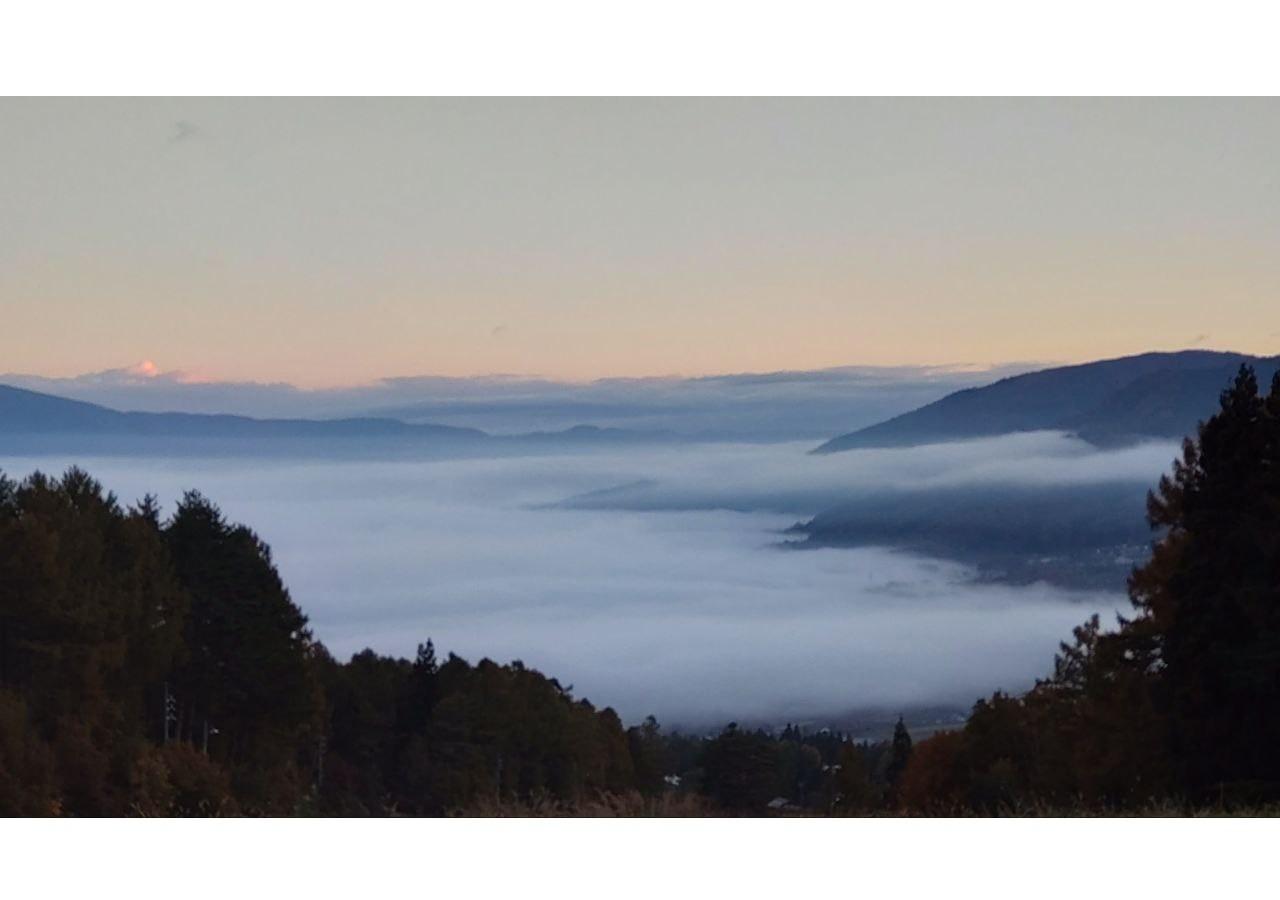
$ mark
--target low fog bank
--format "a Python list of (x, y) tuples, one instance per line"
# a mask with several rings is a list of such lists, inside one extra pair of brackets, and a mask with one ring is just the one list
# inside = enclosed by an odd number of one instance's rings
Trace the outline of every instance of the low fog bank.
[[(1020, 436), (1002, 465), (989, 448), (953, 447), (959, 461), (944, 464), (899, 450), (896, 470), (888, 456), (808, 457), (809, 445), (634, 448), (577, 456), (361, 464), (269, 461), (247, 466), (224, 460), (75, 459), (127, 501), (153, 491), (169, 511), (182, 490), (196, 486), (267, 540), (296, 601), (309, 613), (316, 636), (341, 657), (365, 647), (407, 655), (426, 637), (467, 658), (520, 659), (570, 684), (593, 703), (613, 705), (630, 722), (652, 713), (666, 723), (702, 727), (738, 721), (839, 721), (858, 710), (968, 705), (993, 689), (1020, 690), (1048, 671), (1058, 642), (1095, 610), (1107, 616), (1127, 605), (1121, 593), (982, 583), (969, 566), (873, 547), (793, 553), (778, 549), (779, 532), (794, 522), (800, 500), (875, 479), (895, 483), (986, 477), (1046, 478), (1049, 464), (1080, 478), (1164, 470), (1168, 451), (1126, 451), (1103, 463), (1058, 436)], [(687, 500), (671, 509), (565, 508), (559, 502), (636, 481)], [(62, 470), (72, 459), (0, 459), (9, 475)], [(733, 501), (733, 490), (763, 483), (770, 490)], [(761, 496), (792, 497), (770, 509)]]
[(790, 513), (797, 517), (786, 538), (793, 548), (887, 546), (971, 564), (981, 579), (1026, 584), (1043, 581), (1065, 587), (1121, 591), (1132, 566), (1146, 556), (1152, 535), (1145, 518), (1145, 495), (1177, 452), (1174, 443), (1154, 442), (1106, 452), (1061, 432), (1030, 432), (999, 437), (906, 448), (857, 450), (833, 455), (806, 455), (797, 444), (769, 453), (730, 448), (713, 460), (696, 455), (685, 458), (656, 477), (637, 479), (569, 498), (563, 505), (573, 509), (650, 511), (713, 509)]
[(799, 442), (768, 447), (728, 446), (711, 453), (658, 452), (633, 470), (637, 477), (620, 479), (613, 485), (567, 498), (562, 505), (577, 509), (675, 510), (706, 509), (763, 510), (811, 515), (846, 501), (889, 493), (932, 492), (954, 489), (980, 489), (1016, 486), (1025, 488), (1125, 484), (1153, 485), (1178, 452), (1173, 442), (1152, 442), (1106, 452), (1062, 432), (1043, 431), (905, 448), (866, 449), (830, 455), (808, 455), (811, 445)]

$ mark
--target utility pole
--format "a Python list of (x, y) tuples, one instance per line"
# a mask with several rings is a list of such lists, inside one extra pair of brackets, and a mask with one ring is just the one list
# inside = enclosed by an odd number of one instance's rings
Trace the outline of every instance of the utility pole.
[(326, 736), (322, 733), (319, 737), (317, 743), (316, 773), (315, 782), (315, 786), (318, 791), (323, 788), (324, 770), (324, 763), (327, 750), (327, 743)]
[(164, 720), (163, 724), (164, 728), (163, 743), (166, 744), (170, 742), (170, 726), (172, 722), (176, 722), (177, 717), (176, 706), (176, 699), (170, 692), (167, 680), (164, 684), (164, 707), (163, 714)]

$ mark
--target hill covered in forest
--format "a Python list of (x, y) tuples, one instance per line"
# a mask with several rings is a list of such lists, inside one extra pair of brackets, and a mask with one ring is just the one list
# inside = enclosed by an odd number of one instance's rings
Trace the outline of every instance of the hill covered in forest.
[(873, 493), (834, 507), (790, 528), (788, 546), (800, 548), (884, 546), (960, 561), (975, 567), (982, 579), (1018, 584), (1041, 581), (1073, 588), (1121, 590), (1132, 566), (1147, 553), (1152, 533), (1142, 518), (1148, 486), (1138, 482), (1110, 481), (1092, 484), (1034, 485), (1003, 484), (959, 485), (912, 492), (888, 491)]
[(1171, 353), (1152, 353), (1037, 371), (1005, 378), (989, 385), (957, 391), (918, 409), (832, 439), (815, 449), (816, 453), (830, 453), (861, 448), (911, 446), (1038, 430), (1068, 431), (1098, 446), (1118, 446), (1150, 439), (1178, 439), (1192, 432), (1241, 363), (1250, 364), (1265, 383), (1280, 366), (1280, 357), (1260, 358), (1235, 353), (1190, 350)]

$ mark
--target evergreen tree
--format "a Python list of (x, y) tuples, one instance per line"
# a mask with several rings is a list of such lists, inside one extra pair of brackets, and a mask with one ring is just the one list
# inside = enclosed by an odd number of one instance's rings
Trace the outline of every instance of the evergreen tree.
[(1273, 751), (1280, 739), (1280, 372), (1273, 381), (1269, 397), (1261, 399), (1253, 370), (1243, 365), (1231, 386), (1222, 393), (1219, 412), (1199, 427), (1196, 438), (1187, 440), (1171, 477), (1163, 477), (1148, 502), (1150, 524), (1163, 532), (1150, 561), (1131, 576), (1130, 594), (1141, 616), (1128, 630), (1151, 634), (1158, 656), (1159, 695), (1170, 718), (1170, 748), (1190, 791), (1209, 794), (1231, 785), (1270, 796), (1280, 793), (1280, 761)]
[(889, 761), (886, 773), (886, 778), (891, 786), (896, 786), (910, 759), (912, 751), (912, 740), (901, 715), (895, 726), (891, 746)]
[(637, 788), (643, 793), (649, 796), (655, 796), (663, 792), (666, 787), (665, 777), (668, 763), (663, 736), (656, 718), (649, 715), (641, 725), (630, 728), (627, 732), (630, 753), (633, 763)]
[[(122, 510), (115, 497), (84, 472), (73, 467), (58, 480), (36, 473), (18, 485), (0, 476), (0, 720), (0, 795), (9, 794), (0, 809), (59, 809), (85, 814), (120, 814), (130, 809), (130, 790), (147, 739), (158, 733), (158, 697), (164, 676), (179, 649), (186, 600), (170, 570), (165, 549), (153, 522), (137, 512)], [(6, 775), (17, 780), (5, 791)]]
[(779, 748), (777, 743), (762, 733), (739, 729), (735, 723), (731, 723), (720, 735), (706, 744), (702, 755), (703, 791), (724, 808), (738, 811), (761, 810), (779, 791), (778, 777)]
[[(306, 617), (291, 600), (272, 561), (269, 548), (248, 528), (226, 522), (218, 508), (195, 491), (185, 494), (165, 532), (178, 578), (191, 599), (185, 630), (186, 659), (175, 672), (172, 685), (177, 702), (177, 738), (208, 748), (231, 767), (240, 787), (267, 811), (279, 811), (311, 778), (302, 763), (311, 758), (311, 734), (319, 728), (320, 698), (312, 661), (312, 645)], [(205, 736), (212, 731), (216, 736), (211, 743)]]

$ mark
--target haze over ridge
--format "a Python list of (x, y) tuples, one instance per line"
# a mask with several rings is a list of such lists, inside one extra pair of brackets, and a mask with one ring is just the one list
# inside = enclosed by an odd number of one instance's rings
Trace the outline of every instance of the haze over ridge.
[(335, 389), (306, 389), (283, 383), (263, 384), (200, 379), (148, 363), (67, 378), (0, 373), (0, 383), (94, 403), (118, 410), (231, 414), (268, 418), (324, 418), (371, 416), (476, 428), (497, 433), (558, 430), (582, 424), (703, 436), (755, 439), (825, 438), (852, 425), (865, 424), (911, 409), (960, 387), (984, 383), (1008, 372), (1023, 371), (1035, 364), (1019, 364), (993, 369), (968, 366), (847, 366), (834, 369), (731, 374), (697, 377), (608, 378), (578, 383), (523, 376), (487, 376), (464, 378), (437, 376), (387, 377), (371, 384)]

